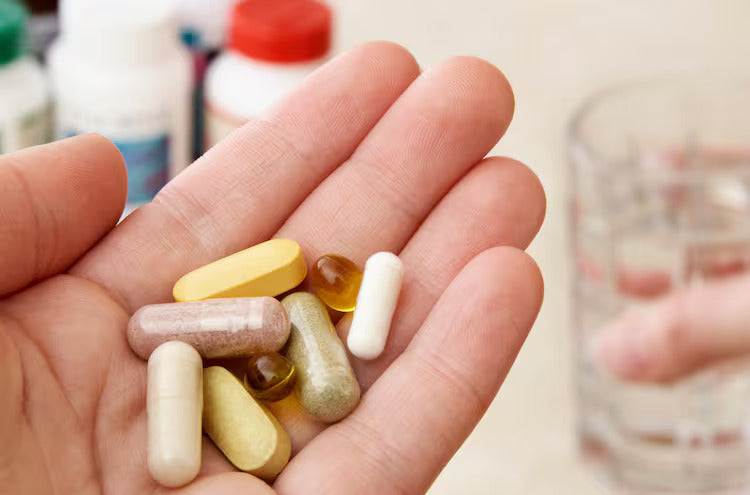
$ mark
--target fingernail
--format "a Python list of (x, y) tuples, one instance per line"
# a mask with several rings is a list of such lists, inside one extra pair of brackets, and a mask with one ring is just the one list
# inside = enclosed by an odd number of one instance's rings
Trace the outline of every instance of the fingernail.
[(645, 344), (645, 332), (643, 322), (631, 317), (616, 322), (608, 326), (593, 340), (591, 348), (592, 356), (595, 363), (617, 376), (621, 378), (635, 378), (645, 373), (648, 363), (647, 350)]

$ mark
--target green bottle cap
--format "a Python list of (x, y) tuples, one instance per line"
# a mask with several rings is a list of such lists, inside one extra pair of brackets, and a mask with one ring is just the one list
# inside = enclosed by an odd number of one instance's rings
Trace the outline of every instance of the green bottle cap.
[(4, 65), (9, 63), (21, 56), (24, 52), (25, 38), (25, 30), (27, 17), (27, 13), (24, 7), (13, 0), (0, 0), (0, 65)]

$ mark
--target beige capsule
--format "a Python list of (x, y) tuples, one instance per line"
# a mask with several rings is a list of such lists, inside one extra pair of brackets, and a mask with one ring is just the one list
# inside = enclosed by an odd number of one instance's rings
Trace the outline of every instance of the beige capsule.
[(147, 461), (150, 474), (155, 481), (166, 487), (177, 487), (187, 484), (197, 476), (201, 465), (202, 360), (196, 351), (185, 343), (175, 341), (162, 344), (152, 353), (148, 362), (147, 405), (148, 456)]
[(133, 351), (146, 360), (155, 348), (166, 341), (178, 340), (191, 345), (205, 358), (247, 357), (257, 353), (278, 351), (285, 343), (289, 334), (289, 322), (286, 312), (277, 299), (269, 297), (252, 298), (216, 299), (201, 301), (147, 305), (139, 309), (131, 318), (128, 327), (128, 341)]
[(231, 372), (221, 366), (212, 366), (203, 370), (203, 429), (232, 464), (240, 470), (265, 479), (272, 479), (280, 473), (288, 462), (291, 452), (290, 439), (279, 423), (267, 409), (252, 398), (243, 385)]
[(296, 292), (284, 298), (281, 303), (287, 311), (291, 324), (290, 335), (285, 354), (293, 363), (297, 372), (297, 391), (301, 404), (309, 414), (319, 421), (328, 422), (335, 422), (345, 417), (353, 410), (360, 398), (360, 388), (349, 362), (345, 348), (335, 331), (324, 303), (313, 294), (305, 292)]

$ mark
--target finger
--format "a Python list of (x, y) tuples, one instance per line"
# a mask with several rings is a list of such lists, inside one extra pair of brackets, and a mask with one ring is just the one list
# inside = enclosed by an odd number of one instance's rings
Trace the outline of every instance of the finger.
[(116, 224), (124, 205), (127, 183), (122, 157), (112, 143), (98, 135), (84, 135), (6, 155), (0, 156), (0, 274), (0, 296), (13, 292), (34, 282), (65, 270), (69, 266)]
[(537, 267), (525, 253), (508, 247), (487, 250), (469, 263), (445, 291), (408, 349), (391, 366), (364, 396), (360, 405), (348, 418), (322, 433), (292, 460), (275, 485), (278, 493), (423, 493), (473, 428), (491, 402), (508, 371), (537, 314), (542, 297), (542, 281)]
[(361, 263), (372, 253), (379, 250), (399, 251), (430, 210), (460, 177), (490, 151), (508, 126), (513, 112), (513, 94), (507, 81), (499, 70), (485, 61), (468, 57), (455, 57), (422, 74), (399, 99), (360, 145), (350, 159), (319, 186), (291, 217), (276, 235), (300, 240), (310, 262), (326, 252), (343, 253)]
[(418, 74), (418, 67), (412, 56), (402, 48), (389, 43), (372, 43), (358, 48), (340, 57), (311, 76), (292, 94), (263, 117), (250, 122), (212, 149), (164, 188), (153, 202), (137, 211), (78, 266), (75, 272), (103, 284), (130, 309), (152, 302), (169, 300), (172, 285), (180, 276), (201, 265), (269, 238), (310, 192), (341, 163), (345, 161), (396, 98), (403, 92)]
[(750, 288), (750, 274), (710, 282), (702, 287), (697, 287), (674, 293), (651, 304), (631, 311), (607, 327), (593, 346), (594, 358), (605, 367), (620, 377), (631, 380), (655, 382), (668, 382), (687, 375), (714, 362), (750, 355), (750, 309), (746, 297)]
[[(545, 208), (544, 192), (537, 177), (523, 164), (507, 158), (490, 158), (483, 161), (450, 191), (419, 228), (400, 255), (407, 269), (406, 279), (384, 353), (378, 359), (370, 361), (353, 360), (353, 366), (362, 387), (367, 389), (407, 346), (437, 300), (451, 281), (469, 261), (481, 252), (493, 246), (506, 245), (524, 249), (534, 237), (543, 220)], [(349, 314), (336, 326), (345, 342), (351, 318)]]

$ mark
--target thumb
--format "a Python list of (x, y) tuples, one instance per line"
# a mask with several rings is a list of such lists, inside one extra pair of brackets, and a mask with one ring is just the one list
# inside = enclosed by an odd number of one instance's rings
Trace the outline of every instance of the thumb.
[(704, 286), (691, 288), (673, 293), (648, 305), (630, 311), (605, 328), (593, 347), (594, 359), (605, 368), (621, 378), (638, 381), (657, 382), (668, 382), (685, 376), (705, 366), (721, 361), (750, 355), (750, 273), (711, 282)]

